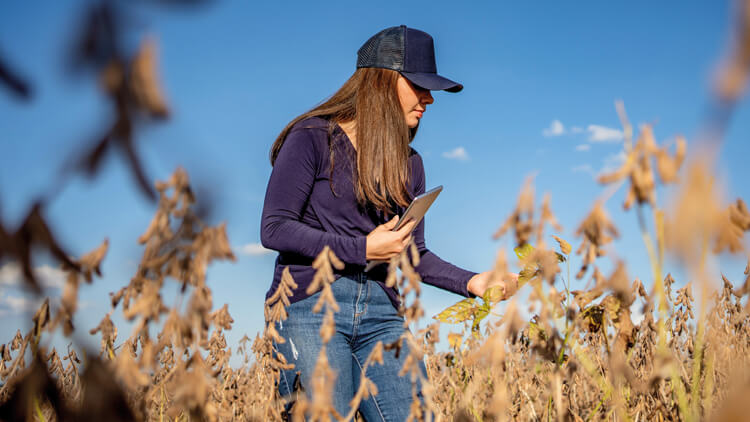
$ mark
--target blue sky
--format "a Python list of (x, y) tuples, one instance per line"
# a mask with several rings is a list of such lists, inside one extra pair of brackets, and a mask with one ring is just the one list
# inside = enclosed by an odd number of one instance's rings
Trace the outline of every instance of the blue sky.
[[(441, 184), (446, 188), (427, 216), (426, 245), (445, 259), (475, 272), (490, 269), (499, 247), (510, 247), (510, 239), (495, 241), (490, 237), (512, 210), (524, 178), (534, 173), (537, 195), (552, 193), (552, 206), (565, 229), (560, 235), (578, 245), (572, 233), (603, 189), (593, 179), (594, 174), (617, 165), (622, 146), (614, 100), (623, 99), (632, 123), (653, 123), (659, 143), (683, 133), (691, 143), (705, 120), (710, 100), (710, 81), (728, 38), (730, 2), (468, 2), (378, 2), (376, 7), (357, 2), (265, 2), (217, 1), (190, 10), (131, 2), (134, 26), (131, 48), (147, 33), (158, 40), (161, 80), (173, 111), (171, 120), (140, 132), (137, 144), (151, 179), (164, 179), (178, 166), (186, 167), (194, 184), (209, 194), (214, 208), (209, 223), (225, 222), (238, 262), (213, 264), (208, 275), (216, 309), (227, 302), (235, 324), (227, 339), (233, 347), (246, 332), (251, 337), (262, 328), (262, 301), (272, 277), (275, 254), (258, 253), (261, 205), (271, 168), (267, 158), (271, 143), (286, 122), (332, 94), (353, 73), (357, 49), (371, 35), (386, 27), (403, 24), (429, 32), (435, 39), (439, 73), (465, 84), (461, 94), (435, 93), (413, 145), (424, 157), (428, 188)], [(55, 182), (63, 160), (81, 149), (98, 131), (111, 110), (89, 79), (74, 78), (64, 70), (65, 51), (87, 1), (47, 2), (4, 2), (0, 8), (0, 54), (34, 84), (34, 98), (24, 103), (0, 90), (0, 216), (7, 225), (17, 225), (33, 198), (46, 193)], [(140, 194), (120, 157), (110, 157), (98, 179), (76, 178), (54, 197), (46, 213), (67, 249), (77, 256), (96, 247), (107, 236), (111, 248), (103, 266), (104, 278), (82, 288), (83, 307), (75, 321), (83, 334), (109, 310), (108, 294), (129, 282), (142, 251), (136, 240), (147, 226), (156, 207)], [(750, 198), (750, 173), (743, 161), (749, 154), (750, 106), (746, 99), (738, 104), (722, 147), (720, 168), (727, 198)], [(637, 231), (635, 214), (621, 212), (622, 189), (605, 206), (624, 236), (615, 243), (616, 256), (627, 259), (629, 274), (651, 284), (646, 254)], [(28, 295), (17, 287), (12, 266), (0, 268), (0, 341), (9, 341), (17, 327), (29, 327)], [(429, 316), (461, 298), (430, 286), (423, 297)], [(738, 282), (745, 261), (729, 259), (723, 272)], [(57, 275), (43, 255), (37, 263), (54, 286)], [(123, 328), (120, 341), (130, 333)]]

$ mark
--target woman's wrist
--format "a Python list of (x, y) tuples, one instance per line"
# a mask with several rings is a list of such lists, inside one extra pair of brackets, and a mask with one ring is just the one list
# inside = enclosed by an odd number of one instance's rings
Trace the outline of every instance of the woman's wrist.
[(469, 295), (480, 296), (483, 294), (484, 288), (482, 288), (486, 286), (486, 273), (477, 273), (471, 277), (467, 283), (467, 290)]

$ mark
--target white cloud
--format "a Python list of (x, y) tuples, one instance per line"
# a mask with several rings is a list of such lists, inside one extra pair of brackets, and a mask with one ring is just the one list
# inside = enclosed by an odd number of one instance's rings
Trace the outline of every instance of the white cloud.
[(453, 159), (461, 161), (465, 161), (469, 160), (469, 156), (467, 152), (464, 147), (461, 146), (449, 151), (441, 153), (444, 158)]
[(578, 151), (586, 151), (590, 150), (590, 144), (579, 144), (581, 145), (577, 145), (575, 149)]
[(598, 125), (588, 125), (587, 130), (590, 134), (589, 139), (592, 142), (618, 142), (622, 140), (624, 135), (621, 130)]
[(548, 137), (560, 136), (565, 133), (565, 129), (563, 124), (559, 120), (555, 119), (550, 123), (550, 127), (543, 130), (542, 132), (543, 136)]
[[(65, 272), (58, 268), (45, 264), (34, 269), (33, 271), (43, 287), (61, 289), (64, 285), (66, 278)], [(0, 269), (0, 285), (11, 286), (19, 286), (23, 280), (23, 275), (20, 267), (15, 261), (4, 264)]]
[(10, 262), (0, 267), (0, 285), (17, 285), (21, 278), (20, 269), (15, 262)]
[(0, 314), (19, 314), (19, 313), (35, 311), (41, 304), (44, 300), (44, 298), (30, 298), (19, 296), (0, 296)]
[(57, 288), (62, 289), (64, 285), (67, 278), (67, 274), (62, 270), (58, 268), (55, 268), (45, 264), (44, 266), (38, 267), (33, 271), (39, 276), (42, 283), (45, 287)]
[[(13, 315), (22, 315), (26, 313), (31, 313), (36, 312), (45, 300), (49, 299), (49, 305), (51, 310), (55, 312), (59, 309), (61, 301), (59, 297), (53, 297), (35, 296), (31, 295), (27, 296), (8, 296), (0, 292), (0, 316)], [(78, 307), (80, 309), (91, 306), (86, 302), (79, 302)]]
[(581, 127), (577, 126), (574, 126), (570, 128), (570, 132), (574, 134), (583, 133), (584, 131), (585, 130)]
[(8, 308), (14, 312), (18, 312), (29, 311), (36, 309), (38, 302), (34, 300), (22, 297), (7, 296), (0, 299), (0, 305), (7, 305)]
[(239, 253), (243, 255), (252, 256), (260, 256), (268, 254), (273, 253), (273, 250), (268, 249), (264, 247), (259, 243), (249, 243), (244, 245), (239, 248)]

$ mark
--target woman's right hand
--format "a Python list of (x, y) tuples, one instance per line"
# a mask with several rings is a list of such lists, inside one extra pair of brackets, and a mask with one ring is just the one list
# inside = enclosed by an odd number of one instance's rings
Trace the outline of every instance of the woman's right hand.
[(400, 216), (396, 216), (389, 221), (378, 226), (366, 236), (366, 260), (386, 260), (401, 253), (408, 245), (411, 240), (411, 234), (416, 224), (413, 220), (406, 224), (397, 231), (392, 231), (398, 222)]

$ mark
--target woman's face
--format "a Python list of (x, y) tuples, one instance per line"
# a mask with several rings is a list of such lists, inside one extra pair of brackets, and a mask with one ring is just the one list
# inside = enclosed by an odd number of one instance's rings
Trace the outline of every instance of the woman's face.
[(399, 98), (404, 114), (407, 125), (410, 129), (417, 126), (428, 104), (432, 104), (434, 100), (429, 90), (417, 86), (413, 84), (401, 75), (398, 76), (397, 89)]

